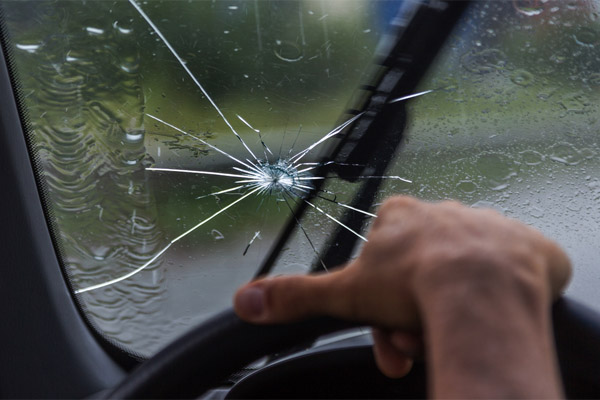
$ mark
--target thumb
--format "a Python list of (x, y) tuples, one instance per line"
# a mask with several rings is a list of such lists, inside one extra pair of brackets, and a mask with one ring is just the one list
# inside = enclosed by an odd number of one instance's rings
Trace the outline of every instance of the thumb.
[(285, 276), (263, 279), (251, 282), (239, 288), (234, 297), (234, 309), (240, 318), (249, 322), (258, 323), (280, 323), (296, 321), (312, 316), (323, 315), (335, 316), (352, 320), (352, 297), (347, 295), (353, 290), (347, 290), (350, 281), (343, 269), (326, 274), (306, 276)]

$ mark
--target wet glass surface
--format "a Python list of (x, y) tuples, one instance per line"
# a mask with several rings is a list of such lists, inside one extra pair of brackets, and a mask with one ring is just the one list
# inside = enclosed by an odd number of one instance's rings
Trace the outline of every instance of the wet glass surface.
[[(192, 325), (230, 304), (235, 288), (253, 276), (312, 180), (312, 163), (323, 155), (324, 142), (303, 156), (302, 152), (353, 116), (344, 114), (357, 87), (371, 79), (376, 46), (401, 2), (333, 1), (148, 1), (144, 2), (78, 1), (2, 2), (30, 123), (31, 141), (44, 178), (63, 262), (74, 290), (92, 323), (111, 340), (140, 355), (149, 356)], [(600, 269), (595, 263), (600, 222), (599, 97), (600, 77), (599, 2), (525, 1), (477, 2), (456, 30), (418, 91), (434, 91), (408, 101), (407, 142), (387, 174), (411, 180), (387, 179), (378, 199), (400, 192), (431, 200), (454, 198), (478, 207), (491, 207), (536, 226), (565, 245), (577, 268), (570, 293), (599, 308)], [(331, 178), (306, 214), (276, 263), (275, 273), (307, 272), (342, 214), (358, 185)]]
[[(230, 304), (234, 289), (254, 275), (283, 225), (311, 183), (309, 170), (323, 146), (301, 153), (351, 116), (342, 116), (351, 96), (371, 68), (374, 49), (390, 18), (387, 7), (362, 1), (306, 1), (158, 2), (65, 1), (9, 2), (3, 4), (30, 124), (31, 140), (46, 183), (49, 205), (58, 235), (61, 255), (72, 285), (91, 322), (110, 339), (139, 354), (150, 355), (187, 328)], [(313, 246), (320, 244), (342, 208), (328, 201), (316, 201), (312, 213), (296, 234), (296, 245), (287, 248), (277, 266), (277, 273), (306, 272), (315, 257)], [(352, 185), (337, 184), (335, 199), (341, 201), (351, 193)], [(200, 171), (196, 173), (153, 170), (148, 167)], [(289, 193), (272, 186), (275, 178)]]
[(439, 89), (408, 104), (410, 121), (406, 133), (408, 140), (389, 174), (402, 174), (414, 182), (410, 185), (390, 182), (382, 194), (403, 193), (431, 200), (456, 199), (476, 207), (489, 207), (534, 226), (566, 248), (576, 270), (567, 293), (596, 309), (600, 308), (600, 266), (598, 262), (600, 242), (600, 84), (598, 72), (600, 68), (600, 1), (483, 1), (473, 7), (421, 85), (421, 89)]

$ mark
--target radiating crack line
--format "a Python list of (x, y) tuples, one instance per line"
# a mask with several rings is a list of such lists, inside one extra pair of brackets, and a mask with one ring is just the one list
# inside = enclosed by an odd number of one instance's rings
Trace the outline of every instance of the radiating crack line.
[(200, 196), (196, 197), (196, 199), (200, 199), (204, 198), (221, 194), (223, 194), (235, 191), (236, 190), (246, 187), (247, 186), (241, 185), (239, 186), (238, 186), (223, 190)]
[[(317, 257), (323, 268), (327, 273), (329, 271), (328, 270), (324, 262), (321, 258), (319, 254), (307, 233), (303, 226), (298, 219), (292, 208), (284, 195), (283, 198), (293, 217), (296, 222), (297, 226), (300, 228)], [(299, 197), (293, 194), (291, 195), (294, 196)]]
[(375, 218), (377, 217), (377, 215), (367, 211), (362, 210), (346, 204), (337, 201), (332, 199), (329, 199), (323, 196), (318, 195), (315, 197), (317, 197), (326, 201), (328, 201), (345, 208), (350, 209), (356, 212)]
[(185, 135), (189, 136), (198, 141), (206, 145), (220, 153), (235, 161), (240, 164), (250, 169), (260, 172), (260, 170), (251, 162), (248, 164), (238, 159), (224, 151), (202, 139), (195, 136), (155, 116), (146, 113), (147, 116)]
[(198, 228), (241, 201), (260, 190), (260, 187), (252, 190), (223, 208), (177, 237), (169, 242), (166, 246), (147, 262), (140, 267), (129, 273), (118, 278), (96, 285), (81, 289), (75, 291), (75, 294), (79, 294), (111, 285), (120, 282), (129, 278), (140, 272), (150, 265), (154, 261), (159, 257), (170, 247), (175, 243)]
[(73, 293), (78, 294), (98, 289), (120, 282), (129, 278), (145, 269), (147, 267), (165, 252), (174, 242), (171, 242), (159, 252), (147, 262), (138, 268), (134, 270), (127, 274), (115, 279), (85, 288), (76, 290)]
[(173, 243), (179, 240), (193, 231), (204, 224), (223, 212), (256, 192), (261, 188), (256, 188), (252, 190), (236, 200), (225, 207), (216, 212), (212, 215), (203, 221), (199, 223), (173, 240), (171, 243)]
[(421, 92), (405, 96), (394, 99), (389, 101), (388, 104), (406, 100), (417, 97), (433, 92), (435, 90), (431, 89), (433, 90), (428, 90)]
[(237, 114), (236, 113), (237, 118), (241, 121), (252, 130), (256, 132), (256, 133), (260, 133), (260, 130), (256, 129), (247, 122), (244, 118)]
[(398, 176), (360, 176), (344, 177), (336, 176), (318, 177), (313, 176), (309, 177), (298, 177), (295, 179), (302, 180), (315, 180), (338, 179), (345, 179), (349, 178), (358, 179), (389, 179), (400, 180), (407, 183), (413, 183), (413, 182), (405, 178)]
[(138, 4), (133, 0), (129, 0), (129, 2), (138, 12), (150, 26), (163, 42), (171, 52), (190, 77), (220, 116), (233, 133), (238, 138), (245, 148), (260, 165), (260, 161), (250, 149), (233, 127), (220, 109), (212, 99), (208, 93), (189, 69), (186, 64), (159, 29), (152, 21)]
[(365, 113), (363, 112), (359, 114), (346, 121), (332, 130), (319, 140), (300, 152), (289, 158), (289, 162), (294, 164), (298, 162), (302, 158), (316, 147), (325, 141), (338, 134), (342, 131), (349, 125), (362, 116)]
[(355, 235), (359, 238), (366, 242), (368, 242), (368, 240), (363, 236), (356, 232), (352, 229), (326, 212), (321, 209), (317, 206), (311, 203), (305, 199), (303, 199), (304, 202), (329, 218)]
[(196, 174), (210, 175), (228, 177), (247, 178), (247, 175), (232, 174), (216, 172), (209, 171), (189, 170), (179, 169), (163, 168), (159, 168), (149, 167), (145, 170), (150, 171), (176, 172)]
[[(325, 270), (327, 270), (308, 234), (294, 213), (286, 194), (298, 204), (295, 199), (301, 200), (339, 225), (366, 242), (366, 238), (303, 197), (299, 192), (305, 193), (313, 188), (298, 182), (322, 179), (326, 179), (330, 177), (299, 176), (322, 165), (334, 164), (334, 160), (323, 163), (301, 163), (300, 160), (325, 141), (338, 134), (364, 114), (364, 112), (349, 119), (333, 129), (321, 138), (303, 150), (290, 157), (299, 135), (300, 129), (285, 160), (278, 159), (276, 163), (270, 164), (267, 152), (274, 155), (263, 140), (260, 130), (253, 128), (244, 118), (236, 114), (239, 120), (258, 134), (265, 153), (265, 159), (261, 160), (251, 150), (185, 63), (163, 34), (134, 0), (128, 0), (163, 42), (229, 128), (256, 162), (248, 160), (242, 161), (213, 145), (159, 118), (149, 114), (147, 116), (204, 144), (246, 168), (233, 167), (233, 169), (243, 173), (243, 175), (217, 172), (164, 168), (146, 168), (150, 171), (178, 172), (240, 178), (245, 179), (237, 182), (246, 184), (212, 193), (206, 196), (228, 193), (245, 187), (252, 189), (172, 240), (145, 264), (122, 276), (100, 284), (77, 290), (76, 294), (82, 293), (108, 286), (128, 279), (146, 268), (168, 250), (172, 245), (222, 213), (255, 193), (262, 194), (267, 192), (271, 195), (275, 192), (280, 194)], [(371, 217), (376, 215), (322, 196), (317, 197)], [(395, 99), (389, 102), (401, 101), (433, 92), (429, 90)], [(398, 176), (358, 176), (363, 179), (376, 178), (399, 179), (406, 182), (412, 182)], [(258, 236), (258, 231), (247, 246), (244, 254)], [(284, 174), (283, 178), (275, 173)]]

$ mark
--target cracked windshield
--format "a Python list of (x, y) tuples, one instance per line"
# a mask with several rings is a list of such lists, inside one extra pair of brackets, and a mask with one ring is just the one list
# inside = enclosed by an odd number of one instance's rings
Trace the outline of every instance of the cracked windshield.
[[(2, 1), (1, 6), (10, 39), (10, 52), (27, 121), (28, 136), (59, 255), (74, 294), (91, 324), (114, 344), (138, 356), (150, 356), (184, 331), (231, 304), (236, 287), (254, 277), (267, 261), (273, 274), (301, 273), (333, 267), (320, 254), (339, 245), (331, 236), (339, 229), (361, 244), (379, 203), (387, 196), (400, 193), (431, 200), (454, 198), (476, 207), (490, 207), (531, 224), (564, 244), (577, 269), (569, 293), (598, 308), (600, 272), (591, 254), (597, 248), (600, 219), (600, 89), (600, 1), (485, 1), (472, 3), (415, 92), (393, 99), (407, 109), (403, 148), (384, 174), (372, 174), (367, 166), (333, 161), (330, 150), (363, 116), (364, 98), (387, 69), (378, 64), (412, 1), (323, 0), (289, 1)], [(370, 207), (353, 206), (357, 190), (370, 179), (382, 182)], [(277, 246), (279, 235), (290, 226), (292, 234)]]

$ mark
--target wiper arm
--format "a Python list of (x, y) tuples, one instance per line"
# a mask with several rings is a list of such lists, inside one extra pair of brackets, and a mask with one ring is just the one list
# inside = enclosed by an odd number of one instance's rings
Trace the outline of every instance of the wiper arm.
[[(406, 2), (400, 16), (396, 21), (396, 39), (388, 40), (389, 50), (384, 58), (378, 61), (383, 70), (375, 84), (362, 87), (368, 94), (359, 107), (348, 112), (357, 116), (363, 109), (363, 115), (353, 125), (349, 133), (341, 138), (326, 159), (335, 161), (329, 167), (321, 166), (316, 173), (319, 177), (333, 170), (340, 177), (351, 181), (357, 176), (382, 176), (402, 141), (405, 123), (405, 110), (403, 102), (389, 102), (394, 99), (413, 93), (423, 76), (468, 5), (470, 1), (445, 1), (433, 0), (425, 3)], [(338, 227), (322, 252), (321, 263), (314, 265), (313, 270), (322, 269), (322, 264), (334, 266), (344, 263), (348, 260), (356, 244), (357, 237), (348, 230)], [(257, 273), (255, 277), (268, 274), (307, 207), (307, 200), (300, 203)], [(365, 210), (371, 207), (382, 179), (366, 179), (350, 205)], [(347, 211), (340, 221), (354, 231), (359, 231), (363, 225), (366, 217), (352, 215)], [(314, 198), (324, 183), (322, 179), (316, 182), (306, 200)]]

